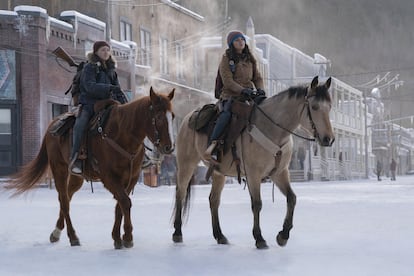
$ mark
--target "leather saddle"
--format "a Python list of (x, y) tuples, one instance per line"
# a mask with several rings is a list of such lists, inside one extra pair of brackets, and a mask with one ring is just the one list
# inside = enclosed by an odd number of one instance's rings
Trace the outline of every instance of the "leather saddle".
[[(245, 102), (234, 100), (231, 107), (232, 115), (230, 122), (219, 139), (219, 144), (215, 150), (222, 150), (222, 154), (226, 154), (239, 136), (248, 124), (253, 109), (254, 103), (246, 101)], [(214, 128), (214, 126), (219, 114), (219, 109), (213, 104), (208, 104), (195, 111), (190, 118), (189, 123), (189, 127), (199, 132), (210, 136)]]
[[(85, 133), (83, 137), (79, 151), (78, 159), (82, 160), (84, 162), (83, 167), (86, 168), (85, 163), (87, 159), (91, 160), (93, 159), (88, 149), (90, 141), (89, 137), (93, 136), (100, 135), (109, 118), (112, 109), (117, 102), (110, 100), (104, 100), (96, 103), (94, 107), (95, 111), (95, 115), (91, 119), (88, 125), (85, 130)], [(49, 132), (54, 136), (66, 136), (71, 134), (75, 123), (78, 110), (72, 112), (68, 112), (60, 115), (54, 120), (49, 128)], [(91, 164), (93, 168), (95, 168), (94, 164)]]

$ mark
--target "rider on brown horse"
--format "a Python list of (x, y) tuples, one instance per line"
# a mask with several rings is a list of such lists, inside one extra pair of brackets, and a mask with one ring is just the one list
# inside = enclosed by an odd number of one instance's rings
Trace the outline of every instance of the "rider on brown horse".
[(73, 145), (70, 158), (72, 159), (69, 167), (72, 173), (77, 174), (82, 174), (82, 166), (80, 160), (78, 160), (78, 153), (81, 143), (84, 131), (89, 121), (94, 114), (94, 105), (97, 101), (111, 98), (118, 99), (122, 99), (121, 94), (123, 95), (120, 86), (117, 75), (115, 71), (115, 60), (112, 58), (110, 45), (105, 41), (96, 41), (93, 46), (93, 53), (88, 54), (88, 63), (84, 66), (80, 81), (80, 97), (79, 102), (81, 105), (80, 111), (75, 123), (73, 130)]
[(257, 62), (253, 55), (246, 44), (246, 39), (242, 32), (238, 31), (233, 31), (228, 34), (227, 38), (228, 48), (223, 56), (219, 66), (219, 73), (222, 79), (223, 86), (220, 97), (220, 113), (213, 131), (208, 141), (208, 147), (204, 154), (205, 159), (213, 163), (217, 164), (217, 158), (213, 156), (218, 140), (231, 119), (231, 107), (233, 99), (250, 98), (254, 92), (253, 87), (257, 90), (259, 95), (264, 95), (263, 87), (264, 86), (262, 77), (257, 67)]

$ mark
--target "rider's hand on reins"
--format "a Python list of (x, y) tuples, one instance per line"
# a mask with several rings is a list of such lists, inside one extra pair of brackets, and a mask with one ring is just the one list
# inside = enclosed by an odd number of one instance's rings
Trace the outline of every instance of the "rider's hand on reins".
[(245, 88), (241, 91), (241, 95), (246, 97), (247, 98), (251, 98), (253, 96), (254, 92), (251, 88)]

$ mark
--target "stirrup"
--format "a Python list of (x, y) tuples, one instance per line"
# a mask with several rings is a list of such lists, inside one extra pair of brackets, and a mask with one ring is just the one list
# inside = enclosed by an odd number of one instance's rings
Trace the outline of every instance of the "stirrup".
[(212, 156), (213, 152), (215, 149), (217, 145), (218, 141), (217, 140), (213, 140), (210, 145), (204, 153), (203, 156), (204, 159), (214, 165), (219, 165), (220, 163)]
[(81, 161), (77, 159), (77, 155), (76, 155), (71, 162), (69, 166), (69, 169), (70, 173), (77, 175), (81, 175), (83, 171), (82, 170), (82, 165)]

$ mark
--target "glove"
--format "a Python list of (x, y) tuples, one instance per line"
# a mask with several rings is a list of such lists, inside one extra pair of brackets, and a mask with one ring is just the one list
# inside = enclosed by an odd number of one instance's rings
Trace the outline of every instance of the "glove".
[(250, 88), (245, 88), (241, 91), (241, 95), (247, 97), (251, 97), (254, 91)]
[(123, 104), (128, 102), (128, 100), (123, 92), (119, 86), (111, 85), (111, 90), (110, 88), (111, 94), (111, 98)]
[(258, 88), (256, 94), (259, 96), (265, 96), (266, 92), (265, 94), (265, 91), (259, 88), (259, 90)]
[(117, 94), (122, 92), (121, 88), (119, 86), (111, 85), (110, 91), (111, 89), (112, 94)]

